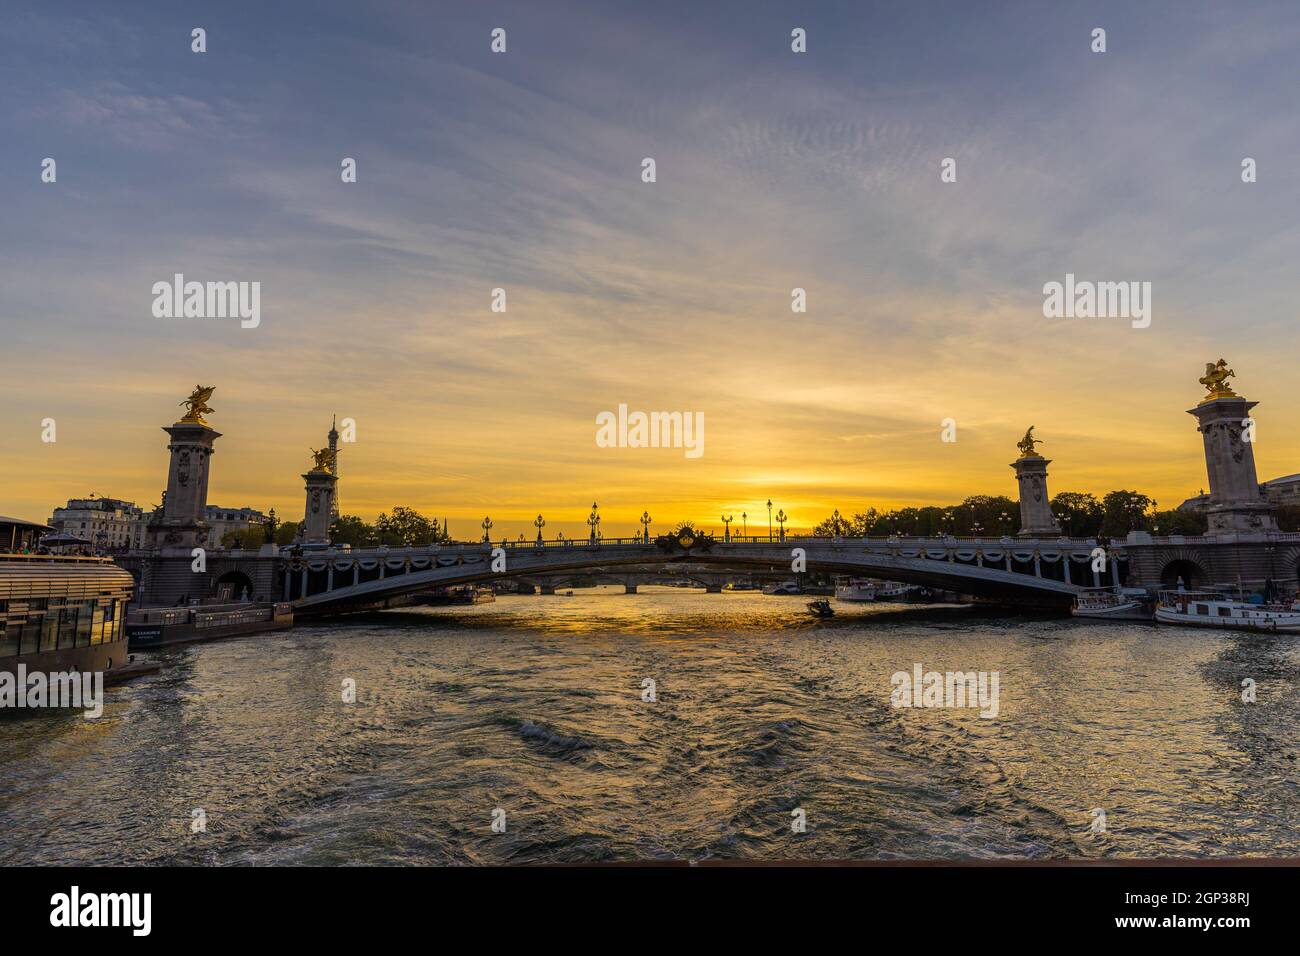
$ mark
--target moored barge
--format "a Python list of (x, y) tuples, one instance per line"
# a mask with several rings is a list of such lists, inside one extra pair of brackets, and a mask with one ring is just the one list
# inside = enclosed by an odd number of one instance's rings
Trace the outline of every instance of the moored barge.
[(273, 630), (287, 630), (293, 626), (293, 606), (291, 602), (257, 603), (204, 604), (175, 607), (143, 608), (131, 611), (127, 616), (126, 633), (131, 649), (144, 649), (186, 643), (200, 642)]
[(497, 596), (491, 587), (476, 585), (463, 585), (438, 589), (434, 591), (417, 594), (413, 603), (432, 606), (477, 604), (494, 602)]

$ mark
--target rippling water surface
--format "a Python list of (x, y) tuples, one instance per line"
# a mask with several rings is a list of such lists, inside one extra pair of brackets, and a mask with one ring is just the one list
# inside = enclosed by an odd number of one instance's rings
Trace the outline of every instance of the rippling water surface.
[[(40, 715), (0, 721), (0, 862), (285, 864), (498, 863), (727, 858), (901, 858), (1300, 855), (1299, 642), (1297, 638), (980, 615), (965, 609), (842, 604), (829, 622), (810, 619), (801, 599), (660, 589), (598, 589), (564, 597), (505, 597), (489, 605), (391, 612), (168, 651), (165, 672), (110, 690), (104, 718)], [(983, 720), (975, 710), (892, 709), (890, 676), (918, 663), (927, 669), (1000, 672), (1000, 713)], [(1241, 703), (1241, 679), (1257, 681), (1258, 703)], [(1108, 833), (1089, 833), (1093, 808), (1105, 810)], [(343, 704), (341, 687), (348, 677), (356, 681), (358, 703)], [(791, 832), (793, 809), (806, 812), (807, 833)], [(207, 831), (191, 833), (193, 809), (206, 812)], [(506, 832), (490, 830), (495, 808), (506, 811)], [(658, 702), (641, 700), (646, 677), (655, 680)]]

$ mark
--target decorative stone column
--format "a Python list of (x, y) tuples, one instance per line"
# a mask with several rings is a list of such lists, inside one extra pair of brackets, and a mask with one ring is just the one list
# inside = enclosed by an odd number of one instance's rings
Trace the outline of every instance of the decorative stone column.
[(1023, 537), (1058, 537), (1061, 532), (1060, 525), (1050, 511), (1050, 500), (1047, 488), (1047, 467), (1051, 462), (1037, 453), (1033, 448), (1037, 440), (1032, 437), (1032, 426), (1019, 444), (1022, 456), (1010, 465), (1015, 471), (1018, 483), (1021, 524), (1019, 535)]
[(161, 519), (150, 525), (149, 531), (154, 548), (166, 555), (189, 555), (193, 547), (206, 547), (209, 528), (206, 521), (207, 492), (210, 468), (209, 460), (213, 452), (215, 439), (222, 437), (201, 418), (201, 411), (211, 411), (200, 400), (185, 417), (163, 430), (170, 436), (169, 450), (171, 454), (167, 487)]
[(305, 514), (301, 539), (304, 546), (324, 547), (330, 544), (329, 532), (332, 520), (332, 504), (338, 478), (322, 466), (317, 466), (302, 476), (305, 482), (306, 496)]
[(1195, 408), (1187, 411), (1198, 420), (1198, 430), (1202, 434), (1210, 491), (1207, 515), (1209, 534), (1265, 532), (1277, 530), (1274, 511), (1258, 482), (1253, 452), (1253, 440), (1245, 440), (1251, 411), (1258, 403), (1249, 401), (1233, 392), (1225, 380), (1235, 374), (1221, 358), (1217, 364), (1207, 364), (1206, 377), (1199, 379), (1209, 392)]

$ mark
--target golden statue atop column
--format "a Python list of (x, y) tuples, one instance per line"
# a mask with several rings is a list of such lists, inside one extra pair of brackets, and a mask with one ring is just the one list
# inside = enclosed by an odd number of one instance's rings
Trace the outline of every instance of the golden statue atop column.
[(1034, 425), (1030, 425), (1024, 437), (1016, 444), (1021, 453), (1021, 458), (1032, 457), (1043, 457), (1036, 452), (1035, 444), (1043, 444), (1042, 440), (1033, 438)]
[(1205, 375), (1197, 380), (1209, 391), (1189, 413), (1196, 418), (1203, 442), (1210, 493), (1206, 513), (1209, 536), (1267, 534), (1278, 530), (1275, 511), (1258, 482), (1254, 457), (1255, 433), (1252, 409), (1258, 404), (1235, 393), (1227, 384), (1227, 379), (1236, 375), (1223, 358), (1216, 363), (1206, 363)]
[(333, 472), (335, 451), (328, 447), (320, 449), (310, 449), (313, 459), (313, 467), (303, 476), (306, 494), (304, 520), (299, 530), (299, 546), (307, 548), (328, 548), (330, 544), (330, 534), (334, 511), (332, 507), (338, 479)]
[(310, 449), (314, 462), (312, 470), (318, 472), (325, 472), (332, 473), (335, 460), (335, 451), (327, 447), (319, 450), (314, 449)]
[[(161, 514), (151, 519), (149, 528), (150, 546), (165, 553), (170, 551), (177, 555), (188, 555), (193, 548), (206, 546), (208, 531), (206, 515), (210, 460), (215, 439), (221, 437), (201, 416), (214, 411), (207, 403), (216, 387), (197, 385), (189, 397), (178, 404), (188, 409), (183, 417), (164, 429), (170, 439), (168, 449), (171, 455), (167, 486)], [(152, 597), (157, 601), (163, 592), (156, 590)], [(169, 593), (168, 600), (175, 599)]]
[(1234, 398), (1238, 397), (1227, 384), (1227, 379), (1235, 376), (1235, 371), (1227, 367), (1226, 361), (1221, 357), (1217, 363), (1206, 363), (1206, 371), (1204, 376), (1197, 380), (1208, 389), (1208, 394), (1200, 401), (1204, 403), (1223, 398)]
[(1036, 451), (1036, 445), (1044, 443), (1032, 435), (1035, 427), (1031, 425), (1017, 445), (1021, 455), (1011, 465), (1016, 474), (1018, 484), (1021, 521), (1019, 535), (1023, 537), (1058, 537), (1061, 529), (1050, 508), (1050, 500), (1047, 489), (1047, 466), (1052, 463)]
[(201, 416), (206, 413), (212, 413), (214, 409), (205, 404), (215, 390), (215, 386), (207, 386), (197, 385), (189, 397), (178, 404), (187, 407), (187, 412), (178, 423), (206, 425), (206, 421)]

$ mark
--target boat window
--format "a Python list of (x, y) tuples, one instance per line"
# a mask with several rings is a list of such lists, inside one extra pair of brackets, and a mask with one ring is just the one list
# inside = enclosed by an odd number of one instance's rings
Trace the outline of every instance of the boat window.
[(58, 644), (61, 648), (74, 646), (75, 642), (77, 626), (77, 607), (73, 605), (61, 609), (59, 621), (59, 637)]
[(1201, 604), (1196, 604), (1196, 613), (1199, 615), (1208, 615), (1209, 611), (1207, 605)]
[(47, 609), (42, 619), (39, 649), (44, 651), (56, 649), (60, 613), (59, 609)]
[(1221, 607), (1217, 608), (1219, 617), (1231, 617), (1231, 608), (1227, 607)]
[(78, 613), (76, 631), (76, 646), (89, 646), (92, 640), (96, 601), (82, 601)]
[(20, 629), (20, 655), (36, 653), (38, 649), (42, 619), (40, 615), (30, 616), (25, 626)]

